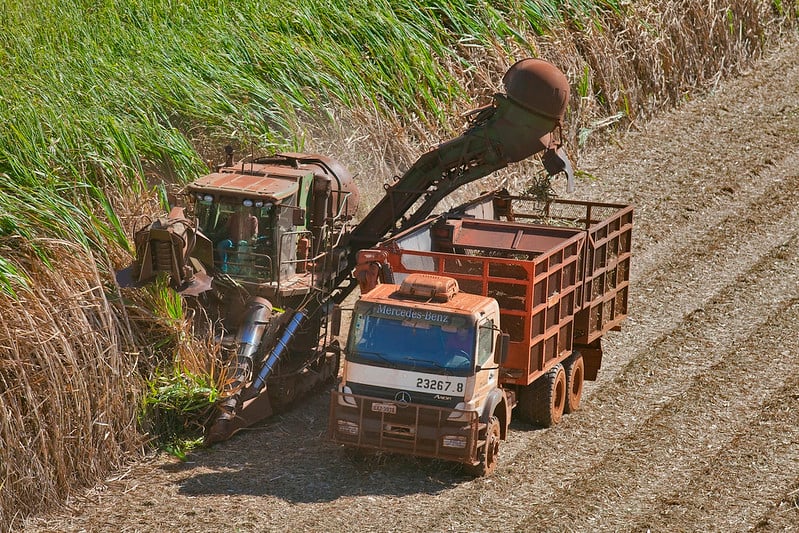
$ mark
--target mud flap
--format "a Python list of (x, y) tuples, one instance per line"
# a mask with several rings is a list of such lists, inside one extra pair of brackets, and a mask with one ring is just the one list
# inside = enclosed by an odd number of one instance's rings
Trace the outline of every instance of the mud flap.
[(598, 339), (588, 345), (575, 345), (575, 350), (579, 351), (582, 354), (584, 362), (584, 380), (589, 381), (595, 381), (597, 378), (598, 372), (601, 366), (602, 358), (602, 352), (601, 339)]

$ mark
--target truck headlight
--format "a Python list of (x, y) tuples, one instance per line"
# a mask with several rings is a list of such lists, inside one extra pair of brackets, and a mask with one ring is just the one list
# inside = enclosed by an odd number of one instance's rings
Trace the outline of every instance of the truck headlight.
[(460, 402), (455, 406), (454, 411), (449, 414), (447, 418), (448, 421), (452, 421), (465, 422), (470, 420), (470, 412), (476, 411), (475, 403), (471, 402)]
[(467, 444), (467, 438), (464, 436), (448, 435), (442, 436), (442, 446), (450, 448), (465, 448)]
[(338, 401), (339, 405), (349, 407), (357, 407), (357, 403), (355, 399), (352, 395), (352, 391), (350, 387), (344, 385), (341, 389), (341, 393), (338, 397)]
[(359, 433), (359, 425), (353, 422), (348, 421), (339, 419), (337, 422), (337, 428), (340, 433), (353, 436), (357, 436)]

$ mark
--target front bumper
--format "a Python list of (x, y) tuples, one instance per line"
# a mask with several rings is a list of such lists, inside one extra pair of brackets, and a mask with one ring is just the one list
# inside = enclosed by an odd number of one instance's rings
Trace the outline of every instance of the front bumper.
[(466, 464), (476, 464), (478, 451), (482, 443), (478, 439), (482, 426), (479, 421), (477, 412), (415, 404), (403, 404), (395, 401), (345, 393), (334, 390), (331, 394), (329, 425), (329, 437), (334, 442), (354, 447), (455, 461)]

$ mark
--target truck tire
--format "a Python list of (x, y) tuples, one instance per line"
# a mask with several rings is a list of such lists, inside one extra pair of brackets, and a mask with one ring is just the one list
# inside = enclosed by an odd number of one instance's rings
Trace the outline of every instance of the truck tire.
[(566, 386), (567, 390), (566, 401), (564, 408), (564, 413), (568, 414), (577, 411), (580, 405), (584, 382), (584, 362), (582, 356), (579, 352), (575, 352), (565, 363)]
[(468, 465), (466, 468), (469, 473), (476, 477), (481, 477), (491, 475), (496, 469), (498, 462), (498, 455), (500, 443), (500, 423), (498, 417), (492, 415), (487, 425), (485, 432), (485, 444), (478, 455), (479, 464), (475, 465)]
[(564, 412), (567, 394), (565, 370), (561, 364), (557, 364), (535, 381), (521, 390), (518, 406), (521, 418), (529, 422), (546, 428), (551, 427), (560, 422)]

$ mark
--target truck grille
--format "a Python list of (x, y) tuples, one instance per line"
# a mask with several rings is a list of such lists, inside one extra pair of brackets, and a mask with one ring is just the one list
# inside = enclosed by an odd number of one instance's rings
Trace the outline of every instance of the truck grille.
[(449, 395), (443, 392), (429, 393), (414, 391), (405, 391), (401, 389), (382, 387), (352, 382), (347, 382), (346, 385), (349, 386), (353, 394), (391, 400), (393, 401), (398, 400), (397, 393), (403, 393), (411, 398), (404, 400), (409, 403), (417, 403), (437, 407), (443, 407), (454, 408), (458, 403), (464, 401), (462, 396)]

